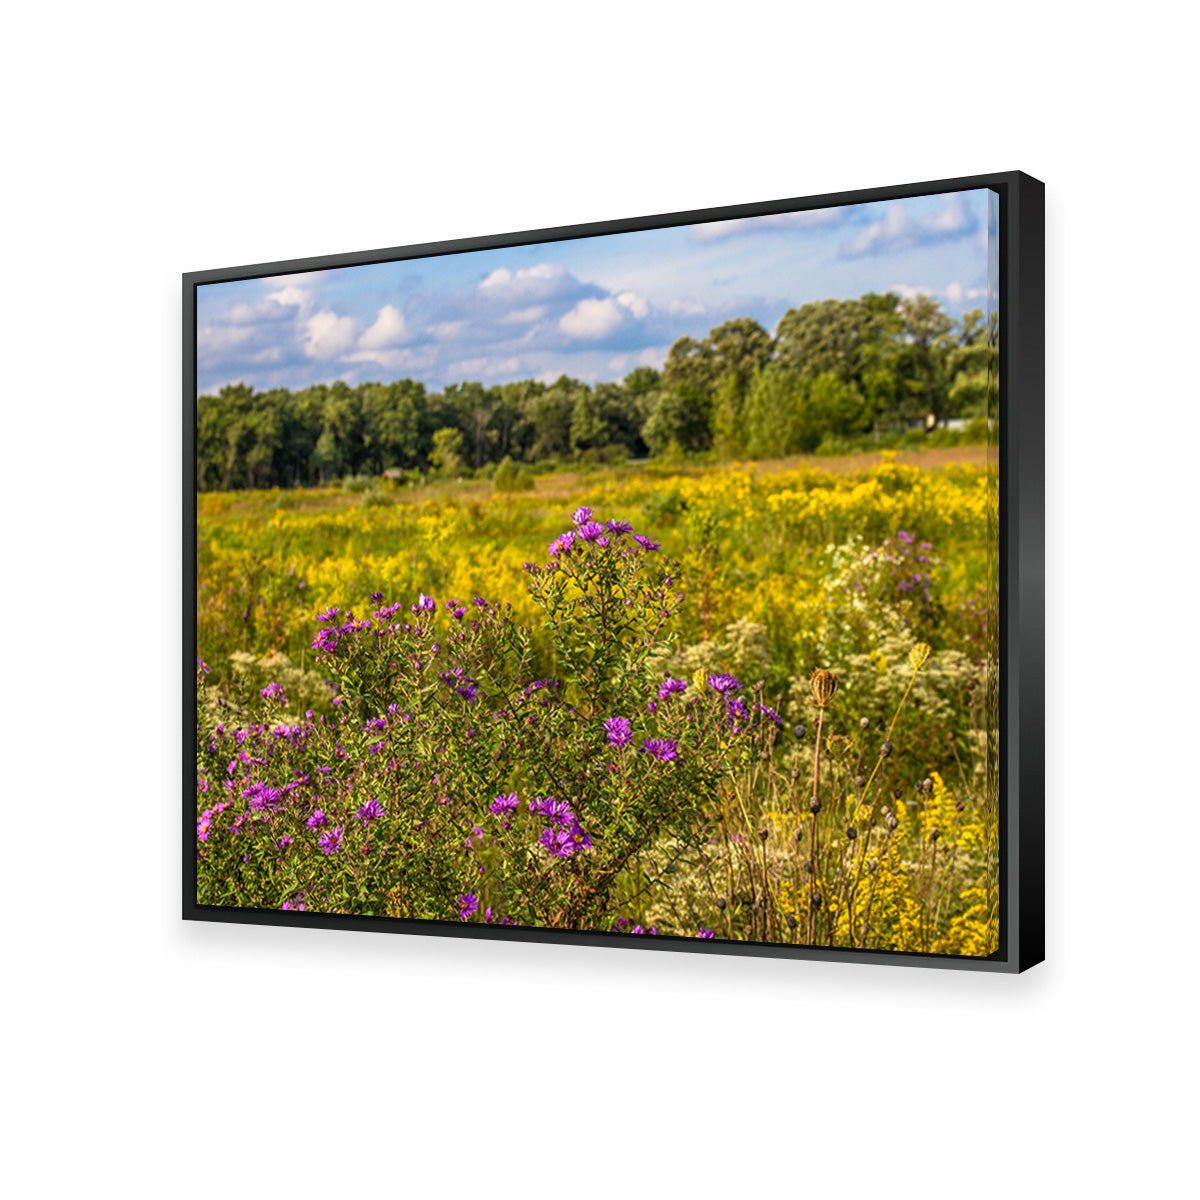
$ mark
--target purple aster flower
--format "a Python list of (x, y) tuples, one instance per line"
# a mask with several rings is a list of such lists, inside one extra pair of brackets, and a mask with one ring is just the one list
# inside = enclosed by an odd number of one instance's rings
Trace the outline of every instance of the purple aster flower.
[(436, 600), (421, 591), (417, 602), (412, 605), (412, 611), (419, 614), (423, 612), (432, 613), (436, 612)]
[(455, 693), (467, 701), (473, 701), (479, 696), (479, 690), (475, 683), (471, 681), (466, 681), (460, 686), (454, 688)]
[(377, 590), (371, 593), (370, 596), (371, 601), (376, 604), (382, 604), (384, 597), (383, 593)]
[(742, 684), (732, 674), (716, 674), (709, 676), (707, 681), (709, 688), (723, 695), (741, 690)]
[(660, 699), (666, 699), (669, 695), (683, 693), (687, 687), (687, 681), (685, 680), (666, 677), (660, 687), (658, 694)]
[(607, 529), (614, 534), (620, 536), (632, 532), (632, 525), (627, 521), (620, 519), (611, 519), (605, 523)]
[(260, 695), (267, 699), (277, 699), (282, 703), (285, 698), (285, 689), (278, 682), (273, 682), (268, 684), (260, 690)]
[(551, 558), (555, 558), (561, 555), (569, 553), (575, 541), (575, 533), (572, 531), (567, 531), (551, 542), (548, 549), (548, 553)]
[(604, 728), (608, 744), (617, 747), (623, 747), (629, 745), (632, 740), (631, 722), (627, 719), (622, 717), (615, 717), (604, 721)]
[(589, 520), (580, 524), (577, 530), (577, 534), (582, 540), (592, 542), (603, 538), (604, 530), (604, 526), (594, 521)]
[(782, 718), (778, 712), (769, 706), (761, 704), (757, 706), (759, 712), (778, 726), (782, 727), (783, 723)]
[(634, 534), (634, 541), (646, 551), (656, 551), (661, 548), (661, 544), (644, 535)]
[(306, 911), (306, 907), (301, 894), (292, 900), (285, 900), (280, 908), (284, 911)]
[(648, 713), (653, 714), (657, 712), (658, 706), (657, 702), (654, 699), (647, 702), (646, 708)]
[(327, 830), (318, 840), (318, 847), (325, 855), (331, 855), (340, 849), (344, 834), (344, 827), (338, 826)]
[(308, 829), (315, 829), (323, 827), (327, 821), (326, 815), (322, 810), (318, 808), (311, 815), (306, 822)]
[(665, 739), (645, 739), (642, 744), (642, 750), (659, 762), (667, 762), (678, 758), (676, 742)]
[(590, 837), (583, 829), (577, 820), (573, 820), (571, 830), (569, 836), (572, 844), (576, 852), (582, 850), (592, 848), (592, 843)]
[(457, 902), (459, 906), (459, 916), (461, 921), (466, 921), (479, 909), (479, 901), (477, 896), (473, 893), (464, 893), (457, 896)]
[(715, 939), (715, 933), (710, 929), (701, 928), (696, 936), (702, 939)]
[(514, 812), (518, 805), (518, 798), (515, 792), (497, 795), (488, 808), (489, 813), (502, 816)]
[(593, 515), (593, 510), (589, 507), (581, 506), (572, 513), (572, 522), (577, 526), (581, 526), (590, 521)]
[(366, 823), (386, 816), (386, 811), (376, 798), (370, 798), (363, 803), (355, 814), (358, 819)]
[(312, 644), (312, 651), (317, 652), (333, 653), (339, 643), (338, 631), (332, 628), (325, 628), (318, 631)]
[(543, 830), (539, 838), (539, 844), (550, 852), (553, 857), (570, 857), (574, 852), (575, 848), (569, 832), (561, 828), (548, 828)]
[(317, 614), (317, 621), (328, 623), (332, 622), (336, 619), (340, 611), (337, 606), (330, 606), (323, 611)]

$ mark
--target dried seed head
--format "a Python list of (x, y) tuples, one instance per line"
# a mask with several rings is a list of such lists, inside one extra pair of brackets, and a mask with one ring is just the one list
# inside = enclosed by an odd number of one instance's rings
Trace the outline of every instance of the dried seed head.
[(865, 717), (861, 717), (859, 724), (861, 729), (865, 730), (869, 729), (870, 723), (869, 718)]
[(885, 819), (885, 825), (888, 830), (894, 832), (898, 827), (899, 822), (897, 818), (894, 814), (889, 814)]
[(892, 794), (893, 798), (899, 800), (902, 795), (902, 789), (898, 787), (892, 789)]
[(965, 809), (965, 803), (961, 800), (956, 803), (956, 811), (961, 814)]
[(727, 906), (727, 900), (723, 897), (717, 898), (717, 906), (719, 910), (724, 911)]
[(768, 841), (769, 835), (769, 830), (765, 827), (759, 830), (759, 835), (760, 839), (764, 842)]
[(825, 709), (831, 701), (837, 689), (838, 681), (834, 673), (825, 669), (817, 668), (813, 672), (810, 678), (810, 689), (815, 706), (820, 709)]
[(794, 735), (797, 739), (803, 738), (806, 732), (806, 727), (802, 724), (796, 724), (793, 729)]
[(818, 796), (813, 796), (810, 801), (809, 807), (811, 812), (815, 815), (819, 813), (821, 809), (821, 802)]
[(819, 891), (813, 891), (811, 898), (811, 906), (815, 909), (820, 909), (822, 902), (822, 897)]
[(874, 859), (870, 859), (867, 865), (868, 873), (871, 874), (875, 872), (878, 866), (878, 860)]
[(793, 930), (797, 928), (798, 922), (795, 916), (789, 913), (786, 918), (789, 928)]
[(885, 758), (892, 754), (893, 746), (889, 740), (882, 743), (880, 750), (880, 757)]
[(794, 837), (797, 842), (801, 842), (804, 837), (804, 831), (803, 827), (797, 827), (794, 832)]
[(936, 842), (940, 836), (940, 832), (937, 828), (933, 828), (930, 832), (929, 838), (930, 842)]
[(865, 788), (866, 782), (866, 778), (861, 775), (855, 776), (854, 784), (856, 789), (861, 792)]
[(813, 862), (809, 861), (804, 864), (804, 873), (807, 875), (812, 875), (814, 872), (814, 867)]
[(933, 790), (933, 782), (931, 778), (926, 778), (921, 782), (921, 787), (925, 794), (930, 795)]
[(846, 829), (846, 835), (848, 839), (852, 841), (856, 839), (858, 835), (857, 827), (850, 825)]
[(801, 768), (797, 765), (791, 770), (791, 778), (793, 782), (798, 781), (802, 773)]
[(915, 644), (909, 653), (908, 660), (909, 666), (914, 673), (918, 672), (926, 663), (931, 653), (931, 646), (924, 642)]

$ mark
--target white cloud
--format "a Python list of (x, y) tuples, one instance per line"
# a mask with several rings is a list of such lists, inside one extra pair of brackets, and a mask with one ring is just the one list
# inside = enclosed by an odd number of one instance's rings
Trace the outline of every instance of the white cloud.
[(691, 231), (690, 241), (702, 243), (714, 241), (733, 236), (782, 229), (806, 229), (835, 223), (843, 218), (843, 211), (838, 208), (828, 208), (711, 222), (694, 226)]
[(592, 339), (602, 338), (615, 330), (622, 322), (621, 309), (612, 298), (603, 299), (586, 299), (581, 301), (560, 319), (559, 326), (562, 331), (573, 337)]
[(669, 354), (670, 346), (662, 346), (658, 347), (647, 347), (637, 354), (635, 360), (636, 365), (653, 367), (658, 370), (664, 364)]
[(495, 268), (478, 286), (481, 292), (491, 297), (543, 296), (551, 292), (561, 282), (567, 278), (566, 269), (560, 264), (542, 263), (534, 266), (513, 271), (504, 267)]
[(294, 285), (288, 285), (277, 291), (268, 294), (267, 298), (282, 306), (289, 307), (306, 308), (312, 300), (309, 293), (304, 289)]
[(953, 303), (960, 303), (964, 295), (964, 290), (961, 285), (956, 280), (946, 285), (945, 292), (946, 297)]
[(913, 299), (921, 295), (932, 297), (935, 294), (933, 289), (922, 285), (914, 286), (903, 283), (896, 283), (889, 286), (888, 290), (897, 294), (906, 299)]
[(649, 304), (645, 298), (632, 291), (625, 291), (616, 296), (617, 302), (629, 311), (636, 318), (640, 320), (646, 317), (649, 311)]
[(389, 349), (378, 349), (358, 350), (343, 356), (344, 361), (359, 363), (373, 363), (390, 370), (398, 371), (427, 365), (426, 361), (415, 355), (411, 349), (405, 348)]
[(207, 324), (199, 329), (197, 339), (199, 352), (203, 358), (225, 353), (242, 347), (255, 336), (255, 329), (250, 325)]
[(439, 340), (447, 340), (457, 337), (466, 326), (466, 321), (460, 320), (433, 324), (428, 327), (430, 333)]
[(616, 372), (623, 372), (628, 365), (630, 356), (625, 354), (615, 356), (609, 360), (607, 365), (609, 370)]
[(306, 355), (311, 359), (326, 360), (345, 354), (353, 347), (359, 333), (359, 322), (350, 316), (340, 317), (331, 310), (325, 309), (315, 314), (306, 321), (303, 348)]
[(490, 377), (506, 374), (514, 374), (520, 369), (520, 360), (516, 357), (492, 360), (485, 356), (450, 363), (446, 369), (448, 376), (464, 379), (473, 376), (477, 378)]
[(388, 304), (379, 310), (376, 320), (361, 336), (357, 342), (361, 349), (382, 349), (407, 339), (407, 332), (404, 317), (395, 306)]
[(887, 206), (881, 219), (865, 227), (841, 248), (842, 257), (849, 257), (905, 249), (970, 233), (973, 228), (972, 220), (960, 195), (952, 193), (944, 198), (943, 209), (929, 216), (911, 217), (902, 202), (895, 202)]
[(546, 307), (539, 305), (511, 311), (500, 318), (501, 323), (510, 324), (527, 324), (539, 320), (546, 312)]
[(667, 306), (669, 314), (679, 316), (693, 316), (703, 314), (705, 310), (703, 305), (695, 302), (678, 299), (672, 299)]

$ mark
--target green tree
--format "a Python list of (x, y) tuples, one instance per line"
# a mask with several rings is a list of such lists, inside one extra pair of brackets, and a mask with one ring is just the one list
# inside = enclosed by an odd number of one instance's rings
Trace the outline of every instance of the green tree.
[(456, 428), (442, 428), (434, 433), (430, 460), (433, 465), (444, 477), (455, 478), (461, 473), (463, 464), (461, 455), (463, 444), (462, 432)]

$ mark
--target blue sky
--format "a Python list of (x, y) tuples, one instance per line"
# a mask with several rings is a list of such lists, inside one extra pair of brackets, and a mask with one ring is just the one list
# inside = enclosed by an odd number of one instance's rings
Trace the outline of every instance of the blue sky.
[(413, 377), (433, 389), (471, 379), (489, 384), (527, 378), (553, 379), (564, 373), (590, 382), (621, 378), (639, 364), (660, 367), (672, 343), (681, 336), (703, 337), (716, 325), (735, 316), (752, 316), (771, 332), (787, 309), (813, 300), (857, 297), (866, 292), (931, 293), (952, 316), (985, 304), (988, 259), (987, 192), (983, 190), (656, 230), (201, 286), (197, 291), (198, 389), (203, 395), (240, 381), (260, 390), (280, 386), (296, 389), (341, 378), (351, 384)]

